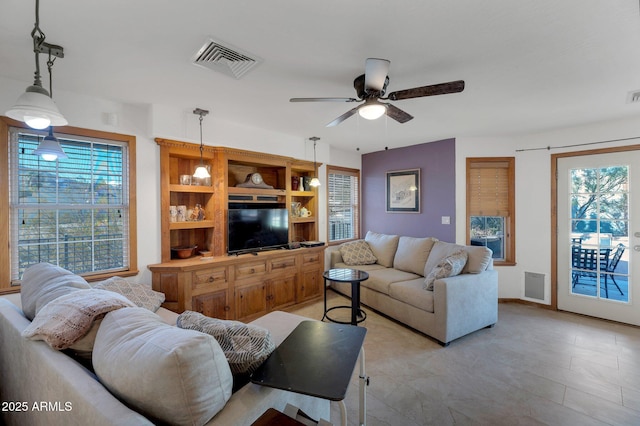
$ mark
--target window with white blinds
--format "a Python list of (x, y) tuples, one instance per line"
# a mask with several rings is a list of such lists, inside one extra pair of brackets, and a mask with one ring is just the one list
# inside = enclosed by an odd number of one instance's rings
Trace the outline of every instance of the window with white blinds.
[(359, 192), (359, 182), (360, 174), (359, 170), (327, 166), (328, 180), (328, 230), (329, 242), (334, 242), (359, 238), (360, 199)]
[(24, 270), (30, 265), (41, 262), (52, 263), (78, 274), (99, 274), (130, 270), (130, 258), (129, 217), (130, 213), (129, 180), (129, 147), (127, 142), (107, 140), (81, 136), (55, 134), (68, 158), (55, 161), (46, 161), (32, 153), (45, 135), (29, 129), (11, 127), (10, 132), (9, 157), (10, 182), (9, 195), (10, 204), (11, 276), (12, 282), (19, 280)]
[(493, 252), (493, 257), (497, 264), (515, 264), (515, 186), (514, 182), (515, 170), (515, 157), (484, 157), (482, 158), (467, 158), (467, 227), (468, 243), (472, 245), (481, 245), (489, 247)]

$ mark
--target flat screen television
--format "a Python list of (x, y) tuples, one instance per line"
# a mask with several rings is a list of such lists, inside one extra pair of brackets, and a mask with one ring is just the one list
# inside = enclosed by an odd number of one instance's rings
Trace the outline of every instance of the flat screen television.
[(288, 209), (281, 205), (246, 204), (242, 205), (230, 206), (228, 212), (228, 254), (235, 254), (282, 248), (288, 245)]

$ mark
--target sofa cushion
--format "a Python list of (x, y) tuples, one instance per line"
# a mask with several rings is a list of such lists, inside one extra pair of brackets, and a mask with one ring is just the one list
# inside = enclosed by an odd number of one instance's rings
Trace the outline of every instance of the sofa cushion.
[(460, 249), (441, 260), (426, 276), (424, 282), (424, 289), (432, 291), (434, 287), (434, 281), (439, 279), (457, 275), (461, 273), (468, 259), (468, 254), (464, 249)]
[(185, 311), (177, 318), (177, 326), (184, 329), (196, 330), (213, 336), (221, 347), (229, 363), (232, 373), (251, 373), (274, 351), (275, 345), (268, 330), (258, 326), (231, 320), (224, 320), (208, 317), (200, 313), (192, 311)]
[(464, 246), (465, 250), (468, 254), (468, 260), (462, 273), (468, 273), (477, 274), (481, 273), (486, 270), (490, 263), (492, 258), (493, 251), (485, 246)]
[(358, 240), (341, 244), (339, 248), (340, 253), (345, 264), (350, 265), (363, 265), (376, 263), (377, 259), (374, 255), (368, 243), (363, 240)]
[(136, 306), (145, 308), (153, 312), (156, 312), (164, 301), (165, 297), (164, 293), (155, 291), (146, 285), (137, 283), (132, 283), (121, 277), (116, 276), (96, 284), (93, 288), (106, 290), (118, 293), (124, 296), (136, 305)]
[(389, 296), (397, 300), (425, 311), (433, 313), (434, 311), (434, 293), (431, 291), (424, 291), (424, 277), (419, 277), (421, 278), (405, 281), (392, 283), (389, 288)]
[(412, 280), (417, 278), (421, 278), (419, 275), (390, 268), (382, 268), (369, 271), (369, 279), (361, 282), (361, 286), (366, 287), (384, 294), (389, 294), (389, 287), (391, 283)]
[(462, 249), (466, 251), (468, 255), (468, 260), (462, 273), (480, 273), (486, 270), (491, 261), (492, 251), (486, 247), (482, 246), (468, 246), (445, 242), (441, 241), (437, 241), (434, 245), (425, 266), (425, 276), (443, 259), (447, 256)]
[(47, 263), (39, 263), (29, 267), (24, 271), (21, 283), (21, 299), (22, 309), (25, 315), (29, 320), (33, 320), (39, 310), (49, 302), (61, 296), (80, 289), (87, 289), (91, 288), (85, 279), (69, 271), (57, 266)]
[(393, 267), (402, 271), (411, 272), (420, 275), (424, 275), (424, 268), (430, 252), (437, 239), (429, 237), (427, 238), (417, 238), (400, 236), (397, 249), (393, 261)]
[(399, 240), (399, 235), (389, 235), (368, 231), (365, 237), (365, 241), (369, 244), (374, 255), (377, 259), (377, 263), (386, 267), (391, 268), (392, 266)]
[(134, 307), (117, 310), (106, 315), (96, 337), (93, 356), (93, 364), (96, 374), (105, 387), (126, 403), (147, 416), (160, 422), (179, 425), (203, 425), (222, 409), (231, 396), (232, 376), (226, 359), (219, 345), (213, 337), (197, 331), (180, 329), (164, 323), (158, 315), (144, 308)]
[(58, 350), (67, 349), (88, 333), (95, 321), (111, 311), (125, 307), (136, 306), (123, 296), (116, 293), (95, 289), (87, 289), (75, 291), (59, 297), (45, 305), (37, 314), (29, 326), (23, 330), (22, 335), (32, 340), (43, 340), (53, 348)]

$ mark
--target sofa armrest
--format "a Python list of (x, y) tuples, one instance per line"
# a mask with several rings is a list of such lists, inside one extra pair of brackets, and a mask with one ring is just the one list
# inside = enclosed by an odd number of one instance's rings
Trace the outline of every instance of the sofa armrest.
[(450, 341), (481, 328), (495, 324), (498, 318), (498, 272), (494, 270), (487, 270), (479, 274), (463, 274), (434, 281), (434, 313), (436, 317), (437, 329), (443, 331), (442, 335), (434, 336), (446, 344)]
[(335, 267), (336, 264), (344, 262), (343, 261), (342, 256), (340, 252), (338, 247), (334, 247), (332, 251), (330, 247), (330, 249), (327, 249), (329, 253), (329, 261), (330, 269)]

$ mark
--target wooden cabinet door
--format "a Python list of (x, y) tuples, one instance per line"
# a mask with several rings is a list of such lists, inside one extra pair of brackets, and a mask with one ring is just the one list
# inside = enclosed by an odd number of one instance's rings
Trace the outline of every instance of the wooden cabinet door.
[(268, 285), (269, 293), (267, 297), (269, 304), (269, 310), (276, 310), (295, 304), (296, 300), (296, 295), (297, 275), (291, 275), (280, 278), (277, 278), (270, 280)]
[(323, 281), (319, 269), (313, 269), (311, 270), (307, 270), (303, 272), (298, 299), (298, 303), (318, 296), (322, 294), (322, 283)]
[(243, 321), (258, 317), (267, 313), (268, 309), (267, 304), (267, 292), (265, 283), (257, 283), (259, 284), (250, 285), (240, 288), (236, 288), (235, 293), (236, 319)]
[(224, 319), (228, 319), (228, 314), (230, 311), (227, 298), (227, 290), (199, 295), (192, 298), (193, 309), (196, 311), (201, 313), (206, 316), (214, 318)]

